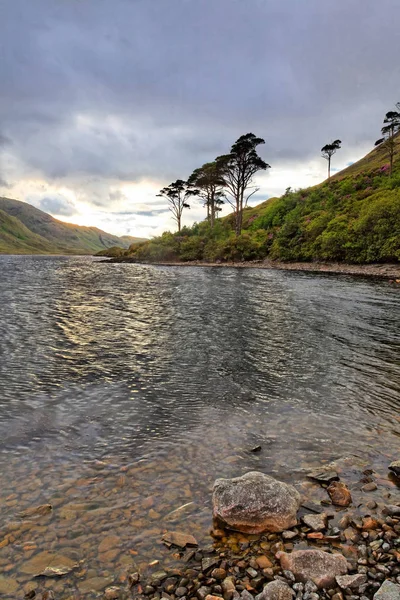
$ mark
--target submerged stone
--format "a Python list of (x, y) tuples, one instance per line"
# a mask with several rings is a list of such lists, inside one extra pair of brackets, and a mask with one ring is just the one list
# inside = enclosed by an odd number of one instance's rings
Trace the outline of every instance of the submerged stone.
[(50, 513), (52, 510), (52, 505), (50, 504), (45, 504), (39, 506), (30, 508), (20, 512), (18, 515), (19, 518), (31, 518), (43, 516)]
[(337, 506), (347, 507), (351, 504), (352, 500), (351, 494), (347, 486), (342, 482), (333, 481), (328, 487), (327, 491), (333, 504)]
[(300, 505), (300, 493), (292, 486), (281, 482), (263, 473), (254, 471), (233, 479), (217, 479), (214, 485), (213, 498), (213, 517), (231, 529), (248, 533), (260, 533), (264, 531), (279, 532), (292, 527), (297, 524), (297, 511)]
[(0, 576), (0, 594), (9, 595), (7, 594), (15, 593), (17, 590), (19, 586), (18, 582), (15, 579), (1, 575)]
[(188, 546), (194, 547), (198, 545), (197, 541), (192, 535), (180, 532), (168, 532), (164, 534), (162, 538), (163, 542), (169, 545), (174, 545), (179, 547), (184, 548)]
[(398, 461), (393, 461), (389, 466), (388, 468), (398, 477), (400, 477), (400, 460), (396, 460)]
[(307, 477), (321, 483), (329, 483), (336, 480), (339, 480), (339, 476), (338, 476), (337, 472), (331, 469), (329, 470), (320, 469), (312, 472), (307, 475)]
[(47, 551), (43, 551), (36, 555), (21, 566), (20, 569), (22, 573), (36, 576), (40, 575), (53, 576), (48, 574), (57, 570), (65, 570), (65, 573), (56, 574), (55, 576), (65, 574), (75, 568), (77, 567), (77, 562), (65, 556), (53, 553)]

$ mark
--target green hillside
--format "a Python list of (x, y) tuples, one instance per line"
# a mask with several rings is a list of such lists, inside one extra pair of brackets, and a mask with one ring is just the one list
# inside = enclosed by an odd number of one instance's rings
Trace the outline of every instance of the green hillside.
[(119, 246), (127, 248), (136, 241), (141, 241), (141, 239), (128, 236), (119, 237), (105, 232), (97, 228), (74, 225), (57, 220), (48, 214), (26, 203), (6, 198), (0, 198), (0, 211), (11, 219), (6, 226), (5, 216), (2, 217), (2, 227), (0, 231), (0, 253), (47, 253), (70, 254), (92, 254), (113, 246)]
[(16, 218), (9, 215), (0, 209), (0, 253), (11, 253), (15, 254), (36, 253), (55, 253), (58, 251), (48, 241), (40, 236), (35, 234), (26, 227)]
[(289, 189), (282, 197), (270, 199), (256, 206), (244, 210), (242, 235), (234, 236), (234, 214), (218, 220), (212, 231), (206, 221), (189, 228), (183, 228), (180, 234), (167, 233), (127, 252), (131, 259), (141, 261), (200, 260), (211, 261), (250, 260), (267, 258), (286, 261), (339, 261), (351, 263), (400, 262), (400, 137), (397, 135), (393, 173), (390, 177), (387, 153), (382, 147), (376, 148), (361, 160), (336, 174), (331, 179), (311, 188), (293, 191)]

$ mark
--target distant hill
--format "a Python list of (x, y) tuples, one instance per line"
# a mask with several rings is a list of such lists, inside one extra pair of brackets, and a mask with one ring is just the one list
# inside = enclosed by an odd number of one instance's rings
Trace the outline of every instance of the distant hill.
[(237, 238), (234, 233), (235, 215), (232, 213), (218, 220), (212, 231), (205, 221), (183, 229), (179, 234), (165, 233), (125, 252), (123, 259), (149, 262), (172, 261), (237, 261), (270, 259), (290, 262), (311, 261), (358, 263), (400, 263), (400, 134), (395, 139), (396, 144), (392, 177), (390, 173), (388, 153), (383, 146), (378, 146), (360, 160), (332, 176), (331, 180), (306, 189), (288, 190), (279, 198), (272, 198), (254, 207), (246, 208), (243, 213), (243, 232)]
[(44, 238), (32, 232), (20, 221), (16, 218), (11, 216), (2, 210), (0, 210), (0, 253), (11, 253), (15, 254), (28, 253), (56, 253), (57, 249), (53, 246)]
[(126, 248), (143, 239), (130, 236), (119, 237), (105, 232), (95, 227), (80, 226), (62, 222), (27, 203), (7, 198), (0, 198), (0, 253), (33, 253), (38, 254), (42, 253), (61, 254), (93, 254), (113, 246), (119, 246)]

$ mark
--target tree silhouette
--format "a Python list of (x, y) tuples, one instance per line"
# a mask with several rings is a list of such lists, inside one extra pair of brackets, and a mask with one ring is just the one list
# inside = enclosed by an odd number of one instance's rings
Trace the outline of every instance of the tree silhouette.
[(169, 205), (169, 209), (172, 213), (174, 219), (177, 223), (179, 233), (181, 230), (181, 221), (183, 210), (190, 207), (187, 201), (190, 196), (197, 195), (199, 191), (190, 186), (184, 181), (179, 179), (162, 189), (157, 196), (167, 199)]
[[(384, 121), (384, 125), (381, 130), (382, 136), (384, 136), (375, 142), (375, 146), (381, 146), (387, 153), (390, 164), (389, 176), (392, 177), (393, 167), (393, 162), (396, 144), (395, 137), (400, 132), (400, 112), (394, 111), (389, 111), (386, 115)], [(400, 108), (400, 102), (395, 105)]]
[(321, 149), (321, 154), (323, 158), (325, 158), (328, 162), (328, 181), (330, 181), (331, 165), (331, 160), (332, 156), (336, 153), (337, 150), (341, 148), (341, 140), (338, 140), (338, 139), (326, 145)]
[[(251, 186), (253, 177), (258, 171), (268, 169), (271, 167), (257, 154), (256, 147), (266, 142), (262, 138), (257, 137), (251, 132), (240, 137), (232, 146), (229, 154), (220, 156), (216, 158), (216, 162), (222, 174), (224, 185), (233, 199), (227, 199), (235, 211), (236, 223), (236, 235), (240, 235), (242, 227), (243, 212), (243, 208), (247, 206), (248, 199), (259, 189)], [(246, 195), (248, 189), (253, 189), (250, 193)]]
[(215, 160), (214, 162), (206, 163), (201, 167), (194, 170), (187, 183), (191, 186), (198, 188), (198, 196), (203, 199), (204, 204), (207, 208), (207, 219), (212, 229), (213, 227), (217, 213), (221, 210), (221, 206), (224, 202), (225, 195), (222, 188), (225, 184), (221, 171)]

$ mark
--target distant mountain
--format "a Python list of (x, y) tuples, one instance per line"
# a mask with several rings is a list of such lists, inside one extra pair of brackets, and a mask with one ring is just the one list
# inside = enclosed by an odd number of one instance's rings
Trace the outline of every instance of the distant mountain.
[(39, 254), (43, 253), (60, 254), (93, 254), (116, 245), (127, 248), (132, 244), (144, 239), (131, 236), (119, 237), (105, 232), (95, 227), (78, 226), (60, 221), (27, 203), (7, 198), (0, 198), (0, 253)]

